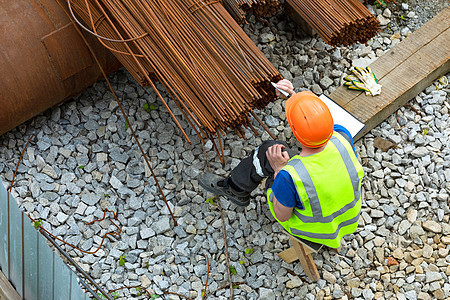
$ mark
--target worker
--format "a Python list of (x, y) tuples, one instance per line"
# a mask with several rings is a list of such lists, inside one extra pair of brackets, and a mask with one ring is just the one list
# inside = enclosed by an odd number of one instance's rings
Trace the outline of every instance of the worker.
[[(283, 80), (275, 85), (291, 95), (285, 105), (286, 118), (294, 135), (302, 146), (301, 152), (295, 151), (282, 141), (265, 141), (237, 165), (226, 178), (208, 172), (199, 175), (199, 183), (204, 189), (217, 195), (222, 195), (238, 206), (247, 206), (250, 202), (250, 194), (266, 177), (266, 190), (268, 205), (273, 216), (289, 233), (297, 237), (334, 248), (339, 248), (343, 236), (351, 234), (356, 230), (361, 209), (361, 182), (364, 175), (363, 169), (357, 158), (351, 134), (343, 126), (335, 125), (328, 107), (315, 95), (308, 91), (295, 93), (291, 81)], [(276, 96), (281, 96), (278, 90)]]

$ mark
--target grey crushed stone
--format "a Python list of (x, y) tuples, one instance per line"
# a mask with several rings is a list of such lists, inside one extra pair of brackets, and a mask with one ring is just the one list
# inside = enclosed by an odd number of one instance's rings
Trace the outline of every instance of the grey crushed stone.
[[(19, 152), (32, 132), (37, 134), (37, 141), (30, 145), (19, 169), (14, 189), (14, 195), (22, 207), (35, 218), (42, 218), (44, 228), (86, 250), (96, 249), (101, 235), (114, 229), (107, 220), (89, 227), (85, 224), (103, 215), (102, 208), (119, 209), (118, 223), (124, 231), (121, 236), (108, 239), (97, 255), (84, 255), (66, 248), (73, 257), (89, 268), (89, 273), (109, 290), (146, 281), (150, 289), (157, 293), (168, 290), (199, 299), (206, 279), (206, 254), (210, 261), (209, 291), (218, 299), (229, 297), (229, 290), (217, 290), (227, 278), (220, 216), (217, 207), (206, 203), (207, 194), (199, 187), (195, 176), (207, 169), (203, 148), (186, 122), (182, 121), (193, 140), (192, 146), (186, 142), (152, 90), (140, 87), (123, 69), (109, 76), (138, 130), (138, 135), (178, 222), (175, 227), (135, 144), (126, 129), (119, 110), (104, 81), (98, 82), (74, 99), (50, 110), (0, 137), (0, 173), (6, 185), (11, 181)], [(268, 211), (262, 187), (253, 192), (251, 203), (246, 211), (220, 199), (226, 218), (229, 257), (237, 273), (233, 278), (248, 282), (235, 289), (235, 299), (314, 299), (352, 297), (362, 299), (391, 299), (429, 299), (450, 297), (449, 268), (450, 227), (449, 223), (450, 163), (449, 88), (436, 81), (409, 102), (416, 110), (404, 106), (355, 144), (366, 173), (363, 188), (365, 192), (360, 223), (356, 233), (347, 237), (340, 253), (324, 249), (314, 256), (323, 279), (315, 284), (301, 282), (286, 271), (304, 274), (299, 263), (286, 264), (275, 255), (290, 246), (288, 241)], [(294, 37), (295, 27), (280, 14), (269, 21), (277, 26), (268, 27), (251, 16), (244, 29), (259, 45), (263, 52), (286, 78), (292, 79), (297, 91), (308, 89), (316, 93), (330, 94), (338, 85), (352, 63), (368, 63), (399, 42), (449, 4), (439, 0), (419, 1), (410, 0), (399, 8), (390, 5), (389, 11), (369, 6), (372, 11), (390, 25), (365, 45), (330, 48), (317, 37)], [(253, 125), (262, 134), (257, 137), (247, 128), (245, 141), (230, 133), (224, 137), (224, 149), (227, 160), (225, 167), (221, 165), (211, 141), (206, 141), (204, 149), (212, 169), (224, 175), (267, 136), (253, 119)], [(257, 113), (278, 136), (293, 146), (297, 145), (283, 114), (284, 100), (278, 100)], [(385, 152), (372, 146), (375, 136), (390, 140), (398, 146)], [(135, 291), (121, 290), (122, 299), (136, 298)], [(143, 103), (154, 104), (157, 109), (148, 113), (142, 110)], [(387, 267), (388, 257), (395, 257), (400, 265)], [(118, 260), (123, 253), (127, 261), (124, 267), (118, 266)]]

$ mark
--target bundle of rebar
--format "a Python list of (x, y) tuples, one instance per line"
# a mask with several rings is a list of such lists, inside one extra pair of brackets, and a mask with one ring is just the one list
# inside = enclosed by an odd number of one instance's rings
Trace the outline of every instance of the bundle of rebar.
[(281, 2), (278, 0), (223, 0), (223, 4), (224, 6), (237, 22), (241, 24), (246, 22), (246, 13), (253, 12), (256, 16), (265, 17), (270, 17), (276, 14), (280, 10), (281, 6)]
[(249, 124), (249, 114), (253, 108), (261, 108), (274, 99), (275, 93), (269, 82), (281, 80), (281, 76), (218, 1), (171, 0), (161, 1), (137, 0), (69, 0), (69, 7), (75, 12), (73, 16), (82, 20), (83, 24), (79, 24), (92, 32), (107, 48), (111, 50), (138, 82), (142, 85), (151, 85), (184, 135), (189, 140), (164, 99), (154, 85), (153, 80), (159, 81), (200, 136), (208, 137), (203, 130), (211, 134), (232, 128), (242, 132), (242, 127)]
[(286, 0), (286, 5), (288, 5), (308, 23), (320, 36), (325, 42), (333, 46), (342, 45), (346, 46), (357, 42), (361, 43), (365, 43), (376, 34), (379, 30), (380, 23), (374, 15), (358, 0)]

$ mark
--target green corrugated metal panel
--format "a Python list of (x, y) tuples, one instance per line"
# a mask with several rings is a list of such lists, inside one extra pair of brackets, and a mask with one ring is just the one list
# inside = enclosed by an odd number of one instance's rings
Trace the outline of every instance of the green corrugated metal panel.
[(53, 289), (54, 267), (54, 254), (51, 250), (46, 243), (46, 239), (41, 235), (39, 235), (38, 240), (39, 249), (38, 254), (38, 273), (39, 271), (38, 280), (38, 299), (53, 299)]
[(5, 275), (8, 276), (9, 269), (8, 262), (8, 227), (7, 198), (6, 190), (0, 178), (0, 237), (0, 267)]
[(70, 299), (71, 284), (70, 280), (71, 278), (70, 273), (72, 272), (65, 264), (59, 256), (55, 256), (54, 263), (54, 282), (53, 286), (54, 292), (54, 300), (65, 300)]
[(38, 299), (38, 256), (39, 252), (38, 243), (38, 237), (39, 233), (30, 222), (29, 218), (25, 215), (23, 215), (24, 219), (24, 247), (25, 251), (24, 264), (24, 279), (25, 285), (24, 289), (25, 299)]
[(9, 214), (10, 218), (9, 222), (10, 232), (10, 249), (9, 253), (10, 257), (10, 275), (9, 280), (13, 285), (20, 296), (23, 297), (22, 268), (23, 265), (22, 260), (22, 253), (23, 249), (22, 240), (22, 215), (18, 208), (14, 198), (10, 195), (10, 201)]
[(87, 295), (81, 288), (78, 283), (76, 274), (73, 272), (71, 272), (71, 299), (74, 300), (85, 300), (89, 299)]
[[(0, 178), (0, 266), (3, 272), (7, 277), (10, 273), (9, 279), (17, 291), (23, 299), (50, 300), (84, 300), (89, 298), (78, 284), (76, 275), (63, 261), (47, 244), (46, 238), (40, 234), (34, 227), (27, 216), (20, 211), (13, 197), (10, 194), (9, 211), (9, 220), (8, 217), (7, 192)], [(10, 231), (10, 245), (8, 245), (8, 226)], [(10, 264), (8, 267), (8, 256), (9, 255)]]

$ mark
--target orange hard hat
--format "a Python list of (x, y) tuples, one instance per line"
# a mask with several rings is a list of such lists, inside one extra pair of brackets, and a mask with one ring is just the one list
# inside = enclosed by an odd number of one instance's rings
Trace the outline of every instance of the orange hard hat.
[(287, 119), (292, 131), (299, 142), (306, 147), (317, 148), (326, 144), (332, 136), (334, 129), (334, 124), (332, 116), (326, 104), (321, 99), (311, 92), (306, 91), (295, 94), (288, 99), (285, 106), (285, 110)]

